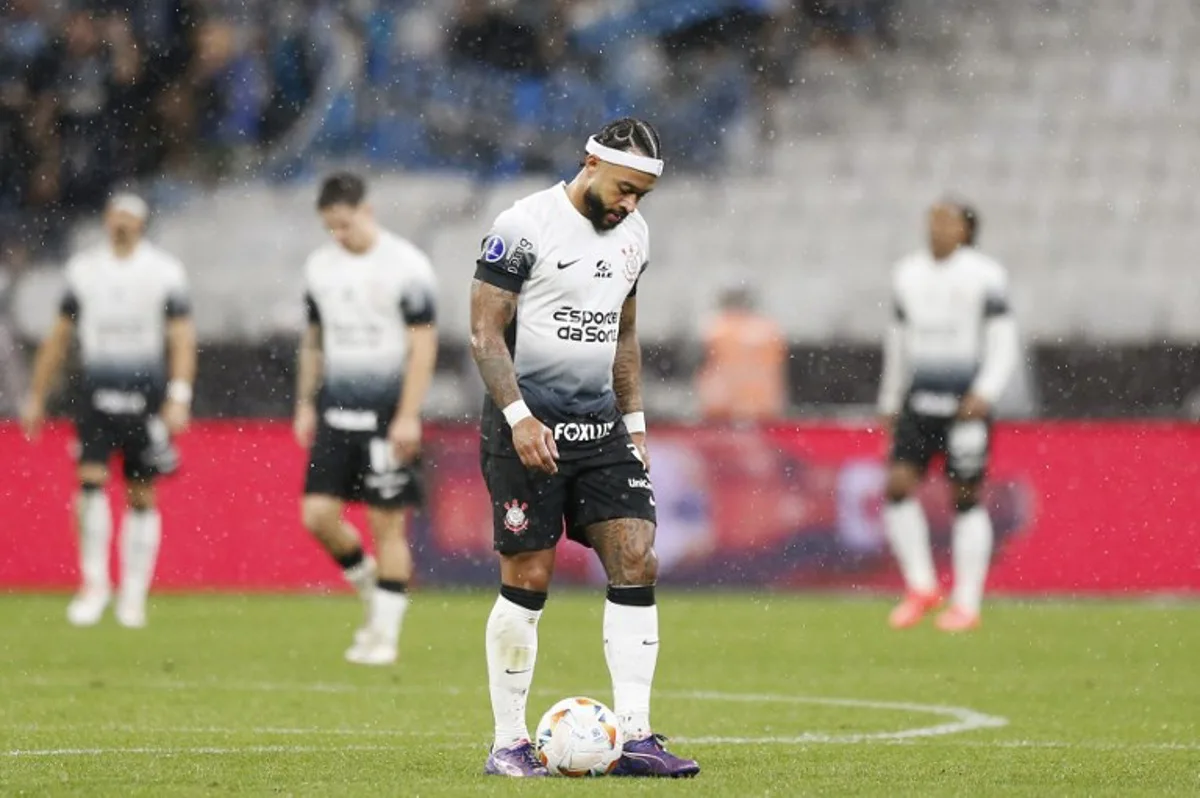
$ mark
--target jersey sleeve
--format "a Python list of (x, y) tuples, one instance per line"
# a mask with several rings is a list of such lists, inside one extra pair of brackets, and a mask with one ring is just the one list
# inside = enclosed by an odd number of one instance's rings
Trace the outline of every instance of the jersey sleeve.
[(983, 313), (984, 319), (984, 337), (979, 371), (970, 390), (993, 405), (1000, 397), (1018, 365), (1020, 357), (1020, 346), (1016, 321), (1010, 307), (1007, 274), (999, 264), (995, 264), (986, 276)]
[(400, 309), (406, 324), (410, 326), (435, 324), (436, 318), (436, 282), (432, 266), (426, 257), (415, 258), (401, 289)]
[(627, 297), (636, 297), (641, 277), (649, 266), (649, 261), (644, 261), (641, 266), (638, 276), (633, 283), (628, 293)]
[(648, 227), (638, 213), (638, 219), (641, 223), (641, 238), (637, 251), (640, 255), (640, 265), (637, 277), (634, 281), (627, 295), (629, 297), (636, 297), (639, 284), (642, 276), (649, 266), (650, 251)]
[(983, 312), (985, 319), (991, 319), (996, 317), (1008, 315), (1010, 311), (1009, 293), (1007, 276), (1003, 268), (997, 265), (988, 275), (985, 286), (984, 305)]
[(304, 295), (305, 312), (307, 323), (311, 325), (321, 325), (321, 319), (320, 311), (312, 292), (306, 288)]
[(315, 253), (309, 255), (304, 264), (302, 281), (303, 285), (303, 300), (305, 311), (306, 324), (320, 326), (322, 322), (320, 308), (317, 302), (312, 273)]
[(72, 259), (68, 264), (65, 270), (65, 285), (59, 306), (59, 314), (74, 321), (78, 320), (80, 309), (79, 290), (76, 275), (77, 264)]
[(183, 265), (177, 262), (172, 262), (169, 270), (168, 277), (165, 304), (165, 312), (167, 317), (172, 319), (190, 316), (192, 309), (190, 291)]
[(525, 281), (529, 277), (538, 258), (538, 237), (533, 220), (525, 213), (515, 208), (510, 208), (498, 216), (487, 235), (481, 242), (481, 251), (476, 263), (475, 278), (510, 292), (519, 293)]
[(906, 348), (905, 324), (907, 319), (901, 277), (904, 261), (893, 267), (891, 320), (888, 325), (883, 339), (882, 356), (882, 371), (877, 402), (878, 411), (882, 415), (892, 415), (900, 411), (910, 380), (908, 354)]
[(77, 294), (73, 288), (68, 285), (64, 290), (62, 297), (60, 301), (59, 310), (60, 315), (64, 316), (74, 321), (78, 319), (80, 306)]

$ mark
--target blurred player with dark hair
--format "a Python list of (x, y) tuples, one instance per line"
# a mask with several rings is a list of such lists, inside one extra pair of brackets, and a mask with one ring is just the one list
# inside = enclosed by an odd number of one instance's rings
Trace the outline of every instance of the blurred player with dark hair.
[(484, 772), (511, 777), (548, 776), (530, 744), (525, 714), (538, 645), (537, 626), (547, 599), (558, 544), (563, 534), (597, 551), (609, 581), (603, 624), (604, 649), (613, 684), (614, 705), (627, 743), (613, 775), (674, 777), (695, 775), (700, 767), (667, 751), (649, 723), (650, 698), (659, 640), (656, 602), (655, 507), (649, 473), (641, 389), (641, 356), (636, 331), (636, 290), (649, 255), (648, 225), (636, 208), (654, 186), (663, 166), (658, 133), (645, 121), (621, 118), (588, 139), (583, 166), (574, 179), (523, 198), (499, 215), (483, 241), (471, 293), (471, 338), (473, 354), (488, 392), (482, 416), (482, 469), (494, 510), (494, 544), (500, 559), (500, 592), (486, 626), (486, 652), (496, 737)]
[(116, 450), (122, 454), (128, 508), (121, 525), (120, 552), (121, 578), (115, 614), (120, 624), (134, 629), (146, 624), (146, 603), (160, 545), (161, 525), (154, 488), (155, 477), (174, 472), (178, 460), (169, 438), (188, 426), (196, 359), (195, 335), (185, 272), (179, 261), (143, 238), (148, 205), (134, 194), (117, 194), (108, 203), (104, 218), (108, 242), (73, 257), (66, 268), (67, 286), (55, 326), (37, 352), (30, 396), (22, 413), (26, 434), (33, 438), (44, 422), (46, 397), (68, 351), (73, 333), (79, 334), (85, 405), (76, 411), (79, 493), (76, 500), (82, 587), (68, 608), (68, 618), (74, 625), (89, 626), (99, 622), (111, 598), (109, 562), (112, 516), (105, 489), (110, 458)]
[(979, 625), (981, 604), (993, 543), (991, 519), (978, 501), (990, 450), (992, 410), (1015, 368), (1018, 355), (1017, 328), (1009, 307), (1007, 274), (1001, 265), (974, 249), (979, 219), (973, 208), (960, 203), (941, 202), (929, 212), (929, 249), (900, 260), (893, 273), (894, 320), (885, 342), (879, 410), (891, 432), (892, 444), (886, 493), (885, 528), (907, 586), (907, 595), (889, 617), (893, 628), (911, 627), (942, 601), (933, 564), (926, 517), (914, 493), (933, 457), (944, 454), (947, 474), (953, 484), (956, 514), (952, 540), (954, 585), (949, 608), (938, 617), (937, 626), (944, 631), (966, 631)]
[[(434, 373), (437, 347), (435, 279), (429, 259), (413, 244), (379, 227), (366, 198), (366, 185), (357, 175), (342, 173), (328, 177), (321, 187), (316, 207), (333, 240), (310, 255), (305, 270), (308, 325), (300, 346), (294, 427), (298, 442), (311, 449), (301, 510), (304, 524), (329, 553), (365, 602), (368, 617), (345, 656), (353, 664), (384, 665), (395, 662), (413, 562), (406, 532), (405, 510), (422, 502), (419, 461), (422, 434), (421, 409)], [(377, 558), (365, 555), (359, 533), (341, 517), (346, 502), (365, 502)]]

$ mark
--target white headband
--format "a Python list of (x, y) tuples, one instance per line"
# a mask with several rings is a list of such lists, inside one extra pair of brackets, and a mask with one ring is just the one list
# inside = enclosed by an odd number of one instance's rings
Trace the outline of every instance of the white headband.
[(143, 221), (147, 219), (149, 211), (147, 203), (140, 197), (131, 193), (125, 192), (116, 194), (109, 200), (109, 208), (116, 211), (127, 213)]
[(588, 139), (585, 150), (589, 154), (594, 155), (601, 160), (617, 165), (623, 166), (656, 176), (661, 176), (664, 166), (663, 160), (611, 148), (601, 144), (593, 136)]

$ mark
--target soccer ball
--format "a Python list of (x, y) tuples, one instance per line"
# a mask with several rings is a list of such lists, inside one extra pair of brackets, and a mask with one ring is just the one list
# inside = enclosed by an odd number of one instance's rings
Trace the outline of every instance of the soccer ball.
[(606, 775), (614, 768), (622, 752), (624, 741), (614, 713), (602, 703), (586, 697), (570, 697), (557, 702), (543, 716), (537, 727), (535, 747), (538, 756), (551, 772), (570, 777), (597, 776)]

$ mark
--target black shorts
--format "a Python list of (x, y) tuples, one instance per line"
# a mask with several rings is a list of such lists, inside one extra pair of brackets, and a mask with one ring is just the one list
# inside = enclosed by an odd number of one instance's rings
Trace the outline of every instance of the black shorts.
[(936, 455), (945, 455), (946, 475), (953, 481), (968, 483), (981, 481), (984, 477), (990, 452), (991, 420), (960, 421), (952, 417), (927, 416), (905, 410), (899, 415), (894, 432), (891, 461), (913, 464), (923, 475)]
[(383, 435), (373, 432), (352, 432), (335, 429), (322, 421), (318, 425), (307, 468), (304, 495), (330, 495), (348, 502), (361, 502), (373, 507), (394, 508), (420, 505), (424, 499), (419, 462), (403, 465), (395, 462), (390, 444)]
[(98, 464), (106, 466), (114, 452), (120, 452), (123, 463), (123, 474), (126, 480), (146, 480), (171, 474), (178, 468), (179, 457), (171, 442), (166, 426), (157, 415), (145, 414), (122, 415), (105, 413), (94, 409), (88, 409), (76, 421), (79, 449), (78, 459), (81, 464)]
[(656, 522), (653, 488), (646, 470), (627, 435), (618, 436), (584, 457), (560, 462), (558, 474), (550, 475), (528, 469), (515, 457), (485, 453), (481, 457), (482, 473), (492, 501), (494, 530), (494, 548), (503, 555), (555, 548), (565, 531), (569, 539), (588, 546), (585, 531), (588, 526), (607, 520), (630, 518)]

